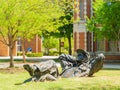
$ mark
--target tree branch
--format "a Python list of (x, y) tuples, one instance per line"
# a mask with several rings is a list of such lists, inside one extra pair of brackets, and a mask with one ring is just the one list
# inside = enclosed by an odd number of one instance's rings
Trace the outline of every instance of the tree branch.
[(6, 45), (8, 45), (7, 40), (5, 38), (4, 34), (2, 33), (2, 29), (0, 27), (0, 33), (3, 39), (4, 40), (0, 40), (0, 41)]

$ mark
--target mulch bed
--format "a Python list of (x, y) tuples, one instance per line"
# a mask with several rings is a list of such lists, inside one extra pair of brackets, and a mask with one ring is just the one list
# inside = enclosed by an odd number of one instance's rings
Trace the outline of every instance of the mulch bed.
[(0, 73), (8, 73), (12, 74), (20, 72), (24, 72), (25, 71), (24, 68), (20, 67), (15, 67), (11, 68), (0, 68)]

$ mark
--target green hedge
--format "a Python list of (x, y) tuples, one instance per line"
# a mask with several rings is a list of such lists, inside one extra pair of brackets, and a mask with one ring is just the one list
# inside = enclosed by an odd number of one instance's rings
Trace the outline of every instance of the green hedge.
[(57, 51), (52, 51), (52, 49), (49, 53), (50, 56), (55, 56), (59, 55), (59, 52)]
[(17, 56), (22, 56), (23, 55), (22, 52), (17, 52)]
[(29, 57), (42, 57), (43, 55), (43, 53), (26, 53), (26, 56)]
[[(53, 56), (58, 56), (59, 55), (59, 51), (50, 50), (48, 55)], [(62, 50), (61, 53), (66, 54), (68, 54), (68, 51), (66, 50)]]

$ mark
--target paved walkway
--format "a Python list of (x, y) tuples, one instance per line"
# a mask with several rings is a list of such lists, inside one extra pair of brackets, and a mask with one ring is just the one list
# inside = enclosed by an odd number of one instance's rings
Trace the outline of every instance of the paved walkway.
[[(48, 60), (57, 59), (59, 57), (57, 56), (44, 56), (42, 57), (26, 57), (26, 60), (31, 61), (38, 61), (35, 63), (42, 61)], [(9, 62), (5, 63), (0, 63), (0, 68), (5, 68), (9, 67)], [(21, 56), (14, 56), (14, 59), (17, 60), (22, 60), (24, 58)], [(21, 67), (25, 64), (23, 63), (21, 63), (17, 64), (19, 63), (15, 64), (17, 63), (13, 64), (17, 67)], [(8, 57), (0, 57), (0, 60), (6, 60), (10, 59), (9, 55)], [(33, 63), (28, 63), (31, 64), (35, 64)], [(56, 65), (61, 66), (59, 64)]]
[[(36, 61), (45, 60), (57, 59), (59, 57), (57, 56), (44, 56), (42, 57), (26, 57), (26, 60), (32, 60)], [(14, 59), (18, 60), (22, 60), (24, 58), (21, 56), (14, 56)], [(10, 59), (10, 57), (0, 57), (0, 60), (4, 60), (2, 59), (6, 60)]]
[(116, 69), (120, 69), (120, 64), (109, 64), (105, 63), (103, 66), (103, 68), (111, 68)]
[[(120, 69), (120, 64), (105, 64), (104, 63), (103, 68), (107, 68)], [(9, 67), (9, 62), (7, 63), (0, 63), (0, 68), (5, 68)], [(17, 67), (23, 67), (24, 63), (15, 64), (17, 63), (13, 64)], [(57, 66), (60, 67), (60, 65), (61, 64), (57, 63)], [(28, 63), (32, 65), (36, 63)]]

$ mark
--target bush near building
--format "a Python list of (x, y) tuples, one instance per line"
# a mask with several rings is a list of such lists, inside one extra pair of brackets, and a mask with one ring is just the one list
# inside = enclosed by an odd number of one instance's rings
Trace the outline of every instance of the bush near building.
[(26, 56), (29, 57), (42, 57), (43, 55), (43, 53), (39, 52), (41, 53), (26, 53)]

